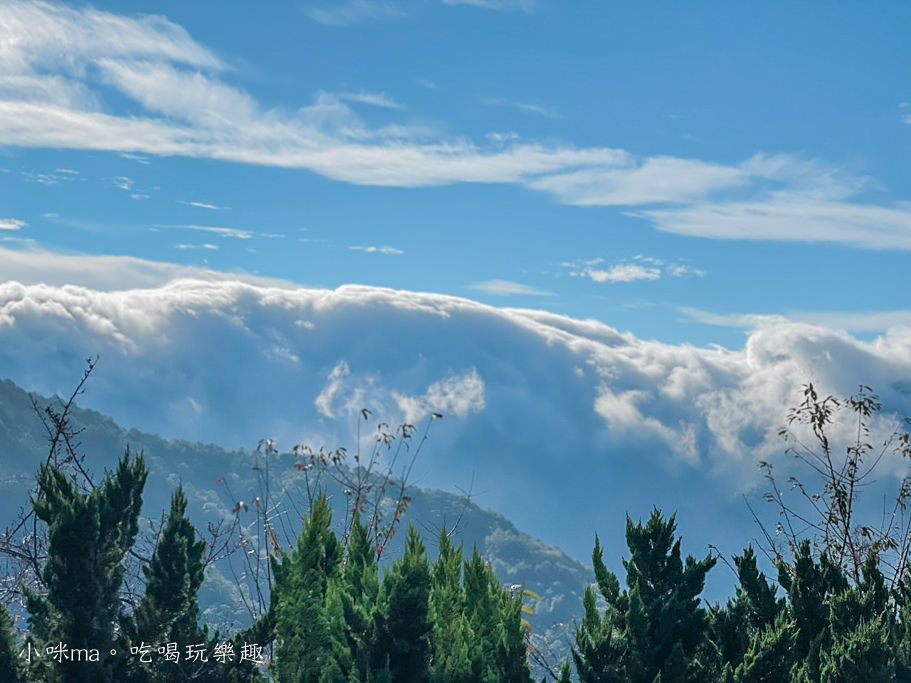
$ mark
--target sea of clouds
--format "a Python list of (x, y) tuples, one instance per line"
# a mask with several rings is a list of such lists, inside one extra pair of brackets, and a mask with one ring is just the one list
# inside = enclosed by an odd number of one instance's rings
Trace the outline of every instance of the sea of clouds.
[(82, 403), (114, 417), (122, 425), (174, 437), (251, 449), (262, 437), (275, 437), (281, 449), (298, 442), (352, 448), (361, 408), (394, 424), (405, 420), (421, 427), (433, 412), (440, 412), (415, 472), (416, 483), (453, 490), (471, 487), (478, 501), (510, 516), (523, 528), (584, 557), (595, 529), (620, 541), (623, 514), (646, 515), (653, 504), (678, 511), (696, 541), (713, 538), (739, 514), (738, 529), (751, 523), (738, 494), (756, 490), (759, 458), (782, 462), (784, 446), (778, 434), (789, 408), (801, 400), (801, 384), (812, 381), (822, 393), (848, 394), (861, 382), (875, 387), (890, 413), (911, 415), (911, 329), (896, 329), (869, 342), (846, 333), (782, 320), (750, 332), (742, 349), (702, 348), (640, 339), (595, 320), (579, 320), (539, 310), (500, 308), (453, 296), (350, 285), (331, 290), (199, 276), (125, 289), (7, 282), (0, 285), (0, 374), (28, 389), (47, 394), (71, 390), (88, 356), (101, 356)]

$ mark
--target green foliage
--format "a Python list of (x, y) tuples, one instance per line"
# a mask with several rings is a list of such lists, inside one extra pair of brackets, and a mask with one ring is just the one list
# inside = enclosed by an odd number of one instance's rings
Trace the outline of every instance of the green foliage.
[(735, 671), (734, 680), (738, 683), (770, 683), (787, 680), (794, 663), (793, 649), (792, 645), (795, 637), (795, 625), (785, 618), (784, 613), (779, 613), (773, 623), (762, 630), (755, 632), (749, 645)]
[(482, 663), (465, 610), (465, 596), (461, 582), (463, 559), (462, 546), (454, 547), (449, 535), (444, 528), (439, 537), (439, 554), (431, 570), (432, 590), (430, 596), (429, 612), (433, 626), (432, 639), (432, 680), (450, 683), (465, 683), (476, 680), (480, 674)]
[(5, 606), (0, 602), (0, 681), (11, 683), (18, 683), (24, 680), (19, 659), (20, 648), (17, 644), (13, 630), (13, 623), (9, 613)]
[(321, 676), (333, 672), (341, 674), (335, 655), (335, 649), (327, 607), (330, 582), (338, 579), (341, 554), (341, 546), (331, 528), (331, 512), (327, 499), (322, 495), (315, 500), (296, 547), (291, 554), (273, 562), (275, 578), (272, 601), (275, 612), (276, 665), (275, 670), (276, 679), (282, 683), (294, 681), (319, 681)]
[(675, 540), (675, 518), (664, 519), (656, 509), (644, 525), (627, 519), (626, 540), (632, 557), (623, 563), (626, 570), (626, 589), (621, 592), (617, 578), (604, 565), (600, 543), (596, 540), (593, 561), (598, 588), (607, 605), (603, 614), (598, 613), (594, 592), (589, 590), (584, 598), (585, 615), (578, 631), (573, 655), (580, 681), (630, 681), (651, 683), (659, 677), (662, 682), (700, 680), (702, 675), (697, 653), (707, 630), (707, 615), (698, 604), (706, 574), (716, 562), (711, 556), (699, 561), (691, 557), (681, 560), (680, 540)]
[(732, 663), (741, 662), (754, 639), (775, 624), (777, 618), (786, 608), (785, 599), (776, 597), (776, 588), (769, 584), (764, 574), (758, 570), (755, 555), (752, 547), (747, 547), (742, 556), (733, 558), (738, 575), (739, 584), (734, 597), (722, 608), (712, 608), (709, 613), (711, 637), (717, 648), (722, 661)]
[[(181, 652), (185, 652), (188, 645), (203, 644), (210, 647), (208, 633), (199, 629), (197, 596), (204, 574), (203, 556), (206, 541), (197, 540), (195, 530), (186, 515), (186, 499), (181, 486), (172, 495), (170, 512), (162, 529), (151, 561), (142, 568), (146, 581), (145, 594), (132, 615), (122, 620), (123, 650), (136, 646), (176, 643)], [(144, 665), (137, 657), (128, 661), (133, 668), (132, 677), (137, 680), (151, 680), (169, 675), (172, 679), (187, 680), (205, 673), (198, 663), (189, 663), (184, 659), (176, 663), (155, 659), (151, 665)]]
[(381, 606), (382, 610), (375, 661), (387, 669), (395, 681), (424, 681), (429, 678), (431, 649), (430, 638), (432, 627), (428, 617), (431, 584), (430, 569), (423, 542), (414, 527), (409, 526), (404, 556), (392, 566), (392, 570), (385, 575), (381, 591)]
[(120, 590), (124, 575), (123, 557), (132, 546), (137, 533), (142, 490), (147, 474), (142, 456), (131, 458), (128, 449), (115, 471), (107, 476), (101, 484), (89, 492), (80, 491), (59, 469), (43, 465), (38, 476), (39, 494), (33, 501), (34, 512), (49, 528), (49, 544), (42, 576), (47, 589), (45, 596), (30, 592), (27, 596), (32, 636), (39, 648), (62, 643), (79, 655), (58, 663), (46, 658), (39, 660), (35, 672), (41, 680), (92, 681), (114, 681), (117, 662), (109, 653), (118, 646), (115, 628), (119, 614)]

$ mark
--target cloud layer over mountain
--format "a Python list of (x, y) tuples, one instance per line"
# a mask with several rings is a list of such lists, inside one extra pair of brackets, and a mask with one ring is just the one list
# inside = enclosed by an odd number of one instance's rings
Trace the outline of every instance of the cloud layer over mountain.
[[(911, 414), (911, 329), (896, 329), (870, 343), (820, 327), (774, 320), (749, 334), (743, 350), (670, 345), (636, 338), (594, 320), (576, 320), (544, 311), (497, 308), (450, 296), (348, 285), (335, 290), (283, 288), (230, 280), (179, 279), (155, 288), (105, 292), (76, 286), (24, 285), (12, 282), (0, 285), (0, 373), (29, 389), (49, 393), (71, 389), (86, 356), (100, 354), (101, 360), (83, 402), (130, 426), (177, 437), (251, 448), (261, 437), (275, 437), (283, 448), (302, 439), (315, 446), (349, 445), (361, 407), (390, 422), (404, 419), (419, 424), (434, 410), (446, 414), (434, 427), (418, 471), (419, 484), (456, 488), (473, 484), (480, 503), (498, 508), (526, 529), (563, 544), (580, 556), (602, 519), (616, 528), (624, 511), (642, 515), (652, 503), (690, 511), (691, 517), (718, 513), (698, 507), (706, 491), (724, 492), (718, 498), (731, 502), (755, 477), (755, 461), (783, 452), (777, 433), (788, 407), (798, 403), (801, 383), (812, 381), (825, 393), (851, 393), (861, 381), (878, 389), (888, 409)], [(579, 526), (577, 514), (594, 521)]]

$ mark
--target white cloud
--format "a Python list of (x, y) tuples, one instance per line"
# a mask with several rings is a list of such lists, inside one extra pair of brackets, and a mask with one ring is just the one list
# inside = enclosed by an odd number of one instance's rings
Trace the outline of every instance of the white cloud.
[(28, 225), (25, 221), (13, 218), (4, 218), (0, 220), (0, 230), (7, 231), (13, 231), (18, 230)]
[(485, 9), (496, 10), (516, 10), (531, 11), (534, 6), (533, 0), (443, 0), (444, 4), (451, 5), (466, 5)]
[(20, 176), (27, 182), (32, 182), (44, 185), (56, 185), (62, 182), (70, 182), (74, 180), (73, 175), (62, 173), (52, 173), (32, 171), (23, 171)]
[(210, 210), (225, 210), (230, 207), (220, 206), (211, 203), (199, 201), (193, 201), (177, 200), (177, 204), (178, 203), (194, 207), (199, 208)]
[(890, 206), (869, 205), (815, 198), (808, 193), (790, 193), (771, 197), (762, 201), (705, 203), (676, 208), (647, 210), (640, 213), (652, 221), (658, 229), (678, 234), (712, 238), (793, 241), (804, 242), (831, 242), (866, 248), (887, 249), (891, 248), (911, 249), (911, 202), (898, 202)]
[(489, 280), (469, 285), (471, 289), (484, 292), (488, 294), (504, 296), (516, 295), (529, 296), (555, 296), (554, 293), (537, 289), (528, 285), (506, 280), (494, 279), (496, 280)]
[(222, 237), (244, 240), (248, 240), (252, 238), (256, 235), (253, 231), (221, 226), (204, 226), (189, 224), (190, 225), (168, 226), (155, 226), (158, 227), (166, 227), (171, 228), (213, 233)]
[(361, 251), (367, 253), (377, 253), (387, 255), (400, 255), (404, 253), (403, 250), (389, 246), (380, 246), (369, 245), (365, 246), (350, 246), (349, 250)]
[(334, 4), (319, 7), (313, 6), (304, 9), (307, 16), (314, 21), (325, 25), (338, 26), (350, 24), (366, 20), (372, 20), (403, 15), (403, 10), (394, 3), (380, 0), (341, 0)]
[(485, 407), (484, 389), (485, 383), (475, 368), (470, 371), (432, 383), (422, 395), (416, 397), (393, 392), (393, 397), (406, 422), (416, 424), (434, 412), (442, 414), (463, 417), (483, 411)]
[[(872, 180), (789, 155), (756, 155), (737, 164), (663, 156), (640, 157), (620, 149), (491, 139), (485, 146), (463, 138), (428, 138), (428, 131), (401, 124), (367, 125), (348, 105), (352, 101), (393, 108), (398, 104), (381, 93), (316, 93), (313, 103), (296, 109), (265, 107), (248, 92), (223, 80), (229, 65), (177, 25), (160, 16), (129, 17), (94, 9), (14, 1), (0, 4), (0, 145), (102, 150), (145, 161), (149, 155), (176, 155), (290, 168), (304, 168), (335, 180), (364, 185), (417, 187), (466, 182), (517, 184), (553, 195), (560, 202), (584, 206), (623, 206), (662, 230), (705, 238), (822, 241), (867, 248), (911, 248), (911, 205), (907, 202), (861, 202), (858, 193), (873, 186)], [(311, 17), (326, 23), (343, 23), (400, 12), (399, 4), (355, 0), (307, 10)], [(538, 104), (493, 98), (486, 102), (553, 116), (553, 112)], [(69, 174), (34, 174), (26, 179), (49, 185), (73, 177)], [(473, 0), (476, 5), (502, 9), (525, 4), (493, 0)], [(120, 115), (116, 101), (124, 96), (139, 105)]]
[[(578, 529), (578, 515), (647, 514), (651, 504), (665, 504), (693, 516), (707, 500), (719, 506), (718, 490), (730, 492), (731, 499), (754, 479), (757, 458), (781, 458), (783, 447), (776, 434), (788, 407), (800, 400), (800, 383), (812, 380), (822, 393), (850, 393), (860, 381), (876, 387), (888, 409), (911, 414), (911, 328), (897, 327), (869, 342), (815, 325), (779, 320), (750, 331), (743, 349), (702, 348), (643, 340), (594, 320), (579, 320), (543, 311), (493, 307), (457, 297), (350, 285), (331, 290), (237, 282), (224, 274), (121, 257), (76, 257), (0, 250), (0, 272), (12, 278), (31, 274), (32, 282), (108, 281), (111, 291), (44, 284), (0, 283), (0, 374), (41, 393), (65, 392), (87, 354), (102, 357), (84, 402), (127, 425), (180, 437), (248, 447), (271, 435), (285, 448), (313, 430), (326, 436), (317, 446), (351, 445), (358, 410), (365, 406), (384, 419), (416, 418), (442, 406), (447, 418), (436, 424), (417, 475), (424, 485), (467, 485), (471, 472), (478, 473), (484, 504), (496, 507), (530, 529), (584, 553), (592, 528)], [(187, 395), (206, 408), (200, 413), (187, 410)], [(572, 511), (555, 491), (574, 493)], [(603, 497), (604, 486), (613, 485), (617, 494)], [(124, 281), (140, 288), (123, 290)]]
[(738, 187), (746, 183), (747, 175), (739, 168), (699, 160), (668, 157), (654, 157), (638, 160), (627, 156), (617, 165), (558, 172), (532, 181), (530, 187), (557, 195), (565, 203), (584, 206), (632, 205), (689, 201), (701, 198), (713, 191)]
[[(336, 416), (335, 408), (333, 407), (333, 403), (336, 396), (344, 386), (344, 379), (351, 374), (348, 365), (343, 361), (339, 361), (333, 368), (327, 377), (327, 381), (323, 388), (314, 400), (314, 404), (317, 410), (321, 415), (331, 418)], [(352, 410), (359, 410), (361, 406), (353, 405)]]
[(200, 249), (213, 250), (218, 250), (220, 247), (217, 245), (209, 243), (197, 244), (193, 244), (181, 243), (175, 245), (175, 248), (186, 250)]
[(404, 105), (397, 102), (384, 93), (375, 93), (362, 91), (356, 92), (338, 93), (339, 100), (354, 102), (381, 108), (394, 109), (400, 110), (405, 109)]
[(288, 285), (273, 279), (236, 272), (226, 273), (195, 267), (154, 261), (126, 256), (64, 254), (47, 251), (29, 243), (28, 248), (15, 250), (0, 247), (0, 271), (4, 278), (30, 285), (46, 284), (61, 287), (72, 283), (98, 290), (108, 291), (162, 286), (172, 280), (180, 278), (198, 278), (210, 280), (230, 279), (253, 282), (268, 286)]
[(135, 161), (140, 164), (145, 165), (151, 164), (147, 157), (139, 155), (124, 152), (120, 154), (121, 157), (126, 159)]
[(668, 263), (663, 259), (641, 255), (636, 255), (629, 261), (618, 263), (609, 267), (598, 267), (605, 261), (601, 258), (586, 259), (560, 264), (568, 270), (569, 276), (587, 278), (598, 283), (608, 282), (612, 283), (657, 280), (664, 276), (679, 277), (690, 275), (700, 277), (705, 275), (704, 271), (685, 264), (676, 262)]
[(495, 143), (501, 143), (513, 142), (519, 139), (519, 134), (515, 132), (507, 132), (503, 133), (497, 132), (492, 132), (485, 135), (485, 137)]
[(682, 307), (678, 310), (686, 317), (705, 324), (753, 330), (791, 322), (799, 322), (834, 329), (856, 332), (881, 332), (904, 327), (911, 328), (911, 310), (875, 311), (800, 311), (783, 314), (731, 313), (720, 314), (689, 307)]
[[(491, 106), (502, 106), (511, 107), (526, 112), (531, 113), (549, 118), (556, 118), (557, 114), (553, 112), (550, 108), (537, 104), (497, 97), (487, 97), (482, 100), (483, 104)], [(477, 4), (475, 3), (458, 3), (461, 4)]]
[(134, 183), (133, 179), (125, 176), (119, 176), (111, 179), (112, 184), (117, 188), (125, 191), (129, 191), (133, 188)]
[(661, 278), (661, 272), (658, 268), (648, 267), (644, 267), (638, 264), (618, 264), (607, 270), (593, 268), (584, 271), (584, 275), (596, 282), (630, 282), (638, 280), (655, 280)]

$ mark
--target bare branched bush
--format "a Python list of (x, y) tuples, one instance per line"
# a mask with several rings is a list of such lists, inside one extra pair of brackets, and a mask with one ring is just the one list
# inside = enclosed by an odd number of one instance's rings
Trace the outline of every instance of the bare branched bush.
[[(47, 554), (47, 530), (34, 512), (31, 504), (21, 508), (16, 517), (0, 534), (0, 561), (2, 565), (2, 575), (0, 579), (0, 597), (5, 602), (23, 606), (23, 590), (28, 589), (39, 593), (44, 590), (42, 571)], [(98, 358), (88, 357), (83, 375), (67, 399), (58, 398), (56, 402), (41, 406), (34, 395), (30, 395), (31, 405), (46, 434), (49, 448), (43, 464), (56, 468), (67, 476), (78, 490), (90, 490), (94, 488), (93, 480), (85, 464), (85, 456), (80, 452), (81, 444), (79, 437), (83, 430), (72, 425), (72, 413), (77, 397), (84, 393), (86, 385), (96, 366)], [(35, 483), (29, 490), (30, 500), (40, 500), (44, 493)]]
[[(855, 584), (861, 580), (862, 567), (869, 554), (876, 553), (882, 568), (894, 587), (908, 574), (911, 545), (911, 478), (907, 474), (911, 451), (907, 418), (891, 425), (880, 442), (874, 445), (873, 425), (882, 409), (881, 401), (869, 386), (861, 385), (857, 393), (844, 399), (833, 396), (820, 397), (812, 384), (803, 386), (803, 401), (789, 412), (786, 424), (778, 433), (788, 445), (786, 452), (800, 467), (786, 477), (784, 487), (770, 462), (761, 461), (760, 466), (769, 486), (764, 498), (777, 509), (778, 520), (772, 531), (753, 513), (766, 541), (766, 551), (775, 564), (784, 563), (801, 540), (809, 539), (817, 553), (826, 553)], [(869, 505), (860, 506), (862, 493), (882, 492), (874, 475), (887, 468), (885, 459), (896, 461), (904, 474), (896, 483), (898, 489), (889, 494), (878, 517), (872, 513)], [(850, 434), (846, 443), (836, 445), (834, 435), (839, 431)]]
[[(273, 582), (271, 559), (291, 549), (314, 500), (329, 487), (339, 490), (345, 498), (341, 537), (345, 548), (356, 513), (366, 530), (378, 561), (385, 554), (412, 500), (409, 490), (413, 468), (428, 438), (432, 423), (443, 416), (432, 412), (420, 433), (413, 424), (403, 423), (393, 428), (386, 422), (378, 422), (369, 441), (370, 448), (362, 449), (362, 425), (371, 418), (372, 412), (362, 408), (357, 419), (355, 452), (351, 453), (345, 447), (314, 449), (310, 444), (294, 444), (289, 451), (281, 452), (273, 439), (261, 439), (254, 453), (251, 471), (255, 473), (254, 497), (248, 501), (236, 496), (225, 478), (217, 479), (229, 498), (232, 521), (220, 538), (231, 537), (232, 542), (222, 544), (218, 557), (224, 559), (246, 610), (254, 621), (267, 612)], [(300, 476), (289, 476), (292, 471)]]

